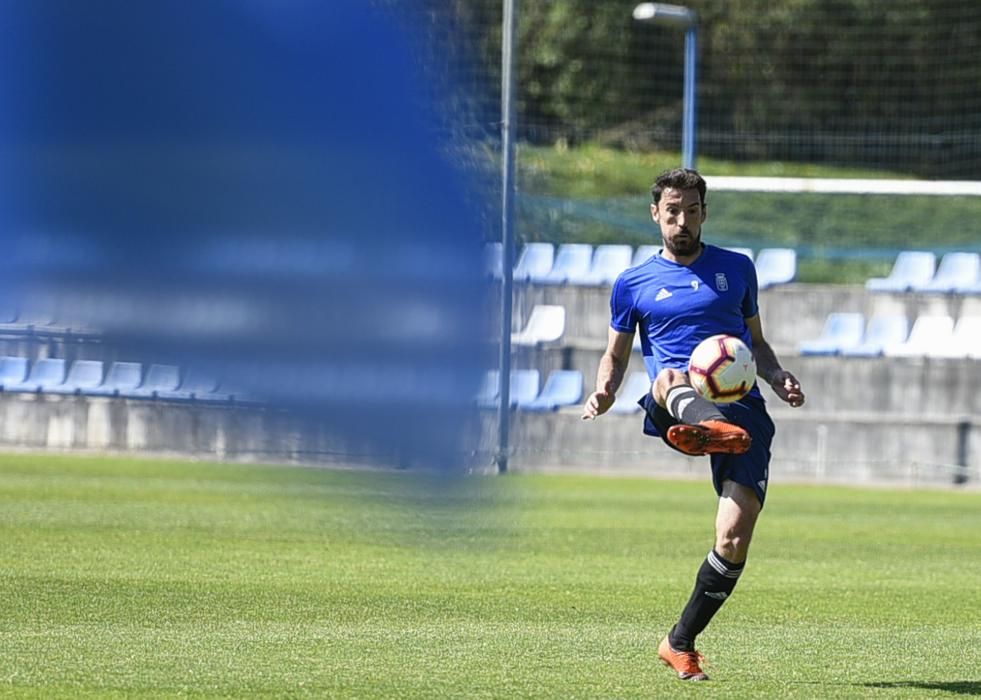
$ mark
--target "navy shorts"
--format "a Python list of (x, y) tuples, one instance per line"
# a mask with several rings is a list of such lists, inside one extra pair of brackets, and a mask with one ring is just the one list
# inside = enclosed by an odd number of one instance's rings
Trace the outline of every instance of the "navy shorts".
[[(752, 439), (751, 447), (746, 453), (738, 455), (730, 454), (710, 454), (713, 483), (716, 493), (721, 495), (723, 481), (730, 480), (754, 489), (762, 506), (764, 502), (768, 481), (768, 469), (771, 455), (770, 448), (775, 432), (775, 427), (766, 410), (765, 402), (760, 398), (748, 396), (736, 402), (716, 405), (726, 419), (748, 431)], [(677, 449), (664, 438), (669, 427), (680, 423), (656, 402), (649, 393), (637, 402), (645, 409), (644, 433), (661, 439), (672, 448)]]

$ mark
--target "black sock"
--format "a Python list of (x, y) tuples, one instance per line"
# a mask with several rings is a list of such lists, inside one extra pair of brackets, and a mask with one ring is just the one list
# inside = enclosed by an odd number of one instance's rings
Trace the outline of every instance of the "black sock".
[(693, 425), (710, 419), (725, 420), (724, 416), (715, 405), (697, 393), (691, 386), (680, 385), (669, 388), (666, 398), (666, 407), (669, 413), (676, 419), (684, 423)]
[(744, 563), (734, 564), (724, 559), (713, 550), (708, 555), (699, 570), (693, 592), (678, 622), (670, 632), (669, 641), (673, 648), (680, 651), (689, 651), (693, 649), (696, 636), (702, 632), (733, 590), (744, 567)]

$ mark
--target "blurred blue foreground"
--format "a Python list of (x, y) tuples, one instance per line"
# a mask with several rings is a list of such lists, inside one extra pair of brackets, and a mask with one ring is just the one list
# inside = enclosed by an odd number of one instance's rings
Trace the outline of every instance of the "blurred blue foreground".
[(222, 388), (287, 413), (311, 429), (332, 435), (331, 445), (377, 462), (461, 467), (472, 438), (474, 396), (487, 361), (480, 338), (486, 313), (479, 216), (467, 206), (477, 198), (465, 177), (449, 165), (405, 37), (412, 33), (354, 0), (282, 3), (270, 0), (196, 2), (24, 0), (0, 5), (0, 223), (3, 233), (0, 280), (3, 306), (97, 332), (114, 359), (185, 366), (220, 377)]

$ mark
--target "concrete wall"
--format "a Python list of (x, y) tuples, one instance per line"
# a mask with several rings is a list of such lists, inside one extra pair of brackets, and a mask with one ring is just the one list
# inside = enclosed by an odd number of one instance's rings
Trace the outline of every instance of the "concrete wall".
[[(774, 408), (772, 414), (778, 431), (772, 449), (771, 478), (775, 481), (801, 480), (840, 483), (951, 484), (967, 482), (977, 486), (981, 475), (981, 418), (959, 419), (906, 417), (884, 420), (881, 415), (866, 413), (795, 411)], [(594, 421), (581, 421), (578, 410), (567, 409), (556, 413), (531, 415), (518, 413), (512, 415), (513, 456), (510, 467), (516, 470), (581, 471), (672, 476), (707, 476), (708, 459), (687, 457), (667, 448), (660, 439), (642, 434), (643, 414), (625, 415), (608, 414)]]

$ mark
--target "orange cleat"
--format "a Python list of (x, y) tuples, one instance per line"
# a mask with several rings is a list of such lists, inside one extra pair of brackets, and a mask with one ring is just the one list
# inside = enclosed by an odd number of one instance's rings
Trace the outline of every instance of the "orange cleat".
[(659, 645), (658, 654), (663, 663), (676, 671), (680, 680), (705, 681), (710, 679), (700, 667), (699, 663), (704, 661), (704, 657), (697, 651), (678, 651), (672, 648), (667, 635)]
[(668, 429), (666, 437), (670, 444), (686, 454), (694, 456), (717, 453), (732, 454), (743, 454), (750, 448), (751, 438), (746, 430), (730, 422), (719, 420), (706, 420), (696, 425), (678, 424)]

